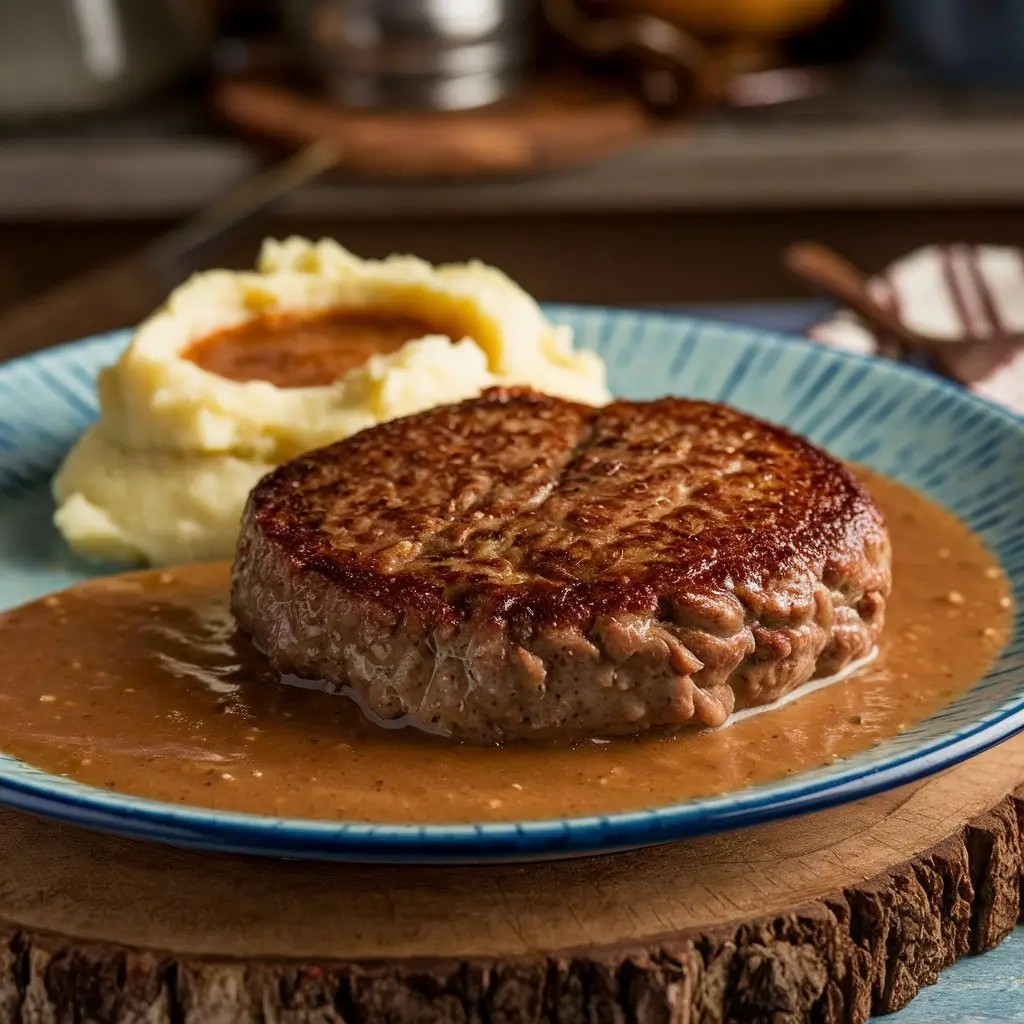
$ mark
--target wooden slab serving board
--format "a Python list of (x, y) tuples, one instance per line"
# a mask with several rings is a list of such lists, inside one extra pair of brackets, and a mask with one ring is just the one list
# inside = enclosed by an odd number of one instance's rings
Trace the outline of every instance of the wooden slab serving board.
[(903, 1006), (956, 958), (993, 947), (1013, 929), (1021, 907), (1021, 834), (1024, 812), (1024, 738), (1017, 738), (939, 777), (845, 807), (736, 833), (596, 858), (528, 865), (413, 868), (270, 861), (166, 848), (105, 836), (6, 811), (0, 813), (0, 1021), (107, 1021), (179, 1024), (256, 1021), (379, 1022), (637, 1022), (855, 1022)]

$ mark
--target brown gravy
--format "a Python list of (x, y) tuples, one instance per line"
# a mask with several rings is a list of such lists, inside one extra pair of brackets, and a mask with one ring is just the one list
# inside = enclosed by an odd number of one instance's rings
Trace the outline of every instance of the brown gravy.
[(238, 382), (263, 380), (284, 388), (326, 386), (364, 363), (374, 354), (388, 354), (396, 351), (409, 341), (433, 334), (444, 334), (459, 340), (465, 332), (451, 333), (453, 325), (443, 326), (418, 317), (377, 311), (333, 310), (319, 315), (276, 314), (266, 315), (237, 326), (216, 332), (192, 344), (184, 353), (184, 358), (217, 375)]
[(952, 516), (901, 485), (871, 476), (868, 483), (886, 515), (895, 551), (895, 590), (878, 659), (852, 677), (719, 731), (570, 747), (473, 748), (407, 730), (386, 730), (370, 723), (343, 697), (283, 684), (235, 634), (227, 603), (228, 565), (216, 564), (94, 581), (0, 616), (0, 642), (5, 658), (0, 683), (0, 748), (34, 765), (93, 785), (169, 801), (243, 811), (315, 818), (429, 823), (530, 818), (626, 811), (737, 789), (811, 768), (871, 746), (949, 703), (981, 677), (1008, 639), (1012, 612), (1007, 582), (978, 539)]

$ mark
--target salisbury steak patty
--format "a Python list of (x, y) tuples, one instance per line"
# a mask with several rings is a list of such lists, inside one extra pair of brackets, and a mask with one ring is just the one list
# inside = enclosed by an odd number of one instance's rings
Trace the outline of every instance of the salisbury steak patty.
[(718, 726), (736, 709), (769, 703), (815, 675), (829, 675), (870, 651), (879, 634), (891, 581), (889, 542), (879, 510), (849, 471), (829, 455), (785, 431), (718, 405), (675, 399), (592, 408), (526, 391), (495, 389), (475, 400), (387, 423), (291, 461), (264, 478), (249, 498), (233, 573), (233, 607), (239, 622), (281, 671), (351, 686), (384, 718), (410, 715), (469, 741), (488, 743), (547, 734), (615, 736), (688, 723)]

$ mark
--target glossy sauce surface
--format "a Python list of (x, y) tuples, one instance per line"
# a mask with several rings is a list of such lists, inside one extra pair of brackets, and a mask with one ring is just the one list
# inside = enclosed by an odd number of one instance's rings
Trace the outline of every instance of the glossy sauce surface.
[(326, 386), (364, 363), (375, 354), (387, 354), (396, 351), (409, 341), (433, 334), (442, 334), (461, 338), (463, 333), (450, 334), (453, 325), (434, 324), (422, 318), (377, 311), (334, 310), (317, 315), (267, 314), (238, 326), (219, 331), (197, 341), (184, 352), (184, 357), (205, 370), (234, 381), (264, 380), (284, 388)]
[(228, 565), (220, 564), (97, 580), (0, 617), (0, 643), (5, 659), (0, 682), (0, 748), (25, 761), (89, 784), (174, 802), (293, 817), (428, 823), (535, 818), (632, 810), (734, 790), (828, 763), (884, 740), (949, 703), (982, 676), (1008, 639), (1012, 611), (1007, 582), (978, 539), (954, 518), (901, 485), (869, 476), (868, 483), (886, 517), (894, 548), (894, 590), (878, 659), (849, 678), (714, 732), (685, 732), (637, 741), (495, 748), (460, 746), (410, 730), (384, 729), (367, 721), (345, 697), (283, 683), (236, 634), (227, 604)]

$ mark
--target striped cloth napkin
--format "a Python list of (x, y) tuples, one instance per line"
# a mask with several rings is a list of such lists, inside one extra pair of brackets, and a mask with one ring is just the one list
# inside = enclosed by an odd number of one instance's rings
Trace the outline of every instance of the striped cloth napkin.
[[(1015, 248), (950, 244), (921, 248), (894, 263), (869, 282), (873, 297), (899, 316), (909, 328), (931, 336), (961, 339), (946, 357), (946, 373), (967, 384), (974, 393), (1024, 416), (1024, 344), (996, 350), (983, 339), (994, 331), (1024, 334), (1024, 252)], [(811, 338), (834, 348), (907, 360), (907, 355), (897, 343), (878, 337), (853, 312), (843, 310), (807, 331)]]

